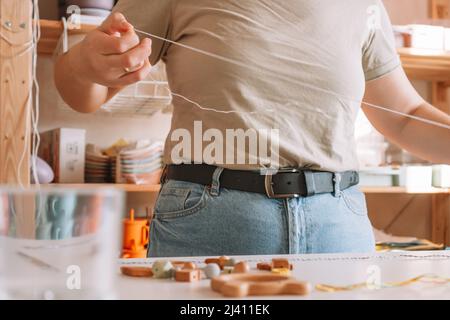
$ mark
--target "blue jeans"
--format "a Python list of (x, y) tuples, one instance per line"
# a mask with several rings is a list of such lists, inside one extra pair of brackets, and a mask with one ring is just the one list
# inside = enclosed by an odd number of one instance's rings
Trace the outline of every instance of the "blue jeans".
[(355, 252), (363, 253), (376, 251), (372, 227), (368, 217), (364, 194), (354, 187), (332, 194), (323, 194), (305, 198), (281, 199), (270, 199), (262, 194), (250, 193), (220, 188), (218, 174), (210, 187), (187, 182), (169, 180), (163, 186), (155, 207), (155, 214), (150, 233), (149, 257), (171, 257), (241, 255), (254, 255)]

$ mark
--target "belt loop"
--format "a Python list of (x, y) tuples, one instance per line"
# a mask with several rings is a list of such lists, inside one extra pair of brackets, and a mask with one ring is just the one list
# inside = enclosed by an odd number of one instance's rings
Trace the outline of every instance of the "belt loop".
[(341, 180), (342, 180), (342, 176), (341, 173), (334, 173), (333, 176), (333, 187), (334, 191), (333, 193), (334, 197), (341, 197), (341, 193), (342, 193), (340, 186)]
[(167, 179), (168, 165), (164, 165), (160, 179), (160, 184), (163, 185), (166, 183)]
[(218, 167), (217, 167), (214, 172), (212, 177), (212, 181), (210, 191), (211, 196), (216, 197), (220, 195), (220, 177), (222, 173), (224, 170), (224, 168)]

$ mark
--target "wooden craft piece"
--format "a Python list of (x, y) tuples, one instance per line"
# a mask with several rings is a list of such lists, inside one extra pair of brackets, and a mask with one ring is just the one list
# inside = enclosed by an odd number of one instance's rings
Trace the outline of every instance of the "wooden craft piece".
[(257, 263), (257, 268), (258, 270), (267, 271), (271, 271), (272, 269), (272, 265), (269, 263)]
[(204, 260), (205, 264), (216, 263), (214, 264), (220, 265), (218, 266), (223, 270), (225, 266), (229, 264), (231, 259), (225, 256), (223, 256), (219, 258), (208, 258)]
[(172, 270), (174, 269), (172, 263), (169, 261), (157, 261), (153, 263), (152, 268), (153, 273), (155, 278), (164, 279), (170, 278), (174, 275), (173, 274)]
[(271, 272), (275, 274), (284, 275), (288, 275), (286, 276), (290, 275), (290, 269), (284, 268), (272, 268)]
[(291, 265), (289, 261), (286, 259), (279, 259), (275, 258), (273, 259), (272, 260), (272, 267), (278, 269), (291, 269)]
[(123, 266), (121, 269), (122, 274), (132, 277), (152, 277), (153, 275), (152, 269), (147, 267), (134, 267)]
[(224, 264), (224, 266), (233, 267), (237, 264), (236, 260), (234, 258), (230, 258), (230, 259), (225, 261)]
[(233, 272), (236, 273), (248, 273), (250, 271), (250, 267), (248, 263), (246, 262), (238, 262), (234, 267)]
[(230, 274), (234, 272), (234, 268), (232, 267), (225, 267), (222, 269), (222, 273), (225, 274)]
[(195, 270), (188, 270), (184, 269), (186, 270), (177, 270), (175, 273), (175, 280), (178, 282), (190, 282), (199, 281), (201, 276), (200, 272), (201, 271), (197, 269)]
[(287, 276), (271, 274), (233, 274), (229, 275), (224, 275), (211, 279), (211, 289), (227, 297), (265, 296), (282, 295), (307, 295), (311, 290), (310, 283), (299, 281), (291, 277)]
[(189, 270), (193, 270), (197, 269), (197, 265), (195, 263), (191, 262), (185, 262), (183, 266), (183, 269)]

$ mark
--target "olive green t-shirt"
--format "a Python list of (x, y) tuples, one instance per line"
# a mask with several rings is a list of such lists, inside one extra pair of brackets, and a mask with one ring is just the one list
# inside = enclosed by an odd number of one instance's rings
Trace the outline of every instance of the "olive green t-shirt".
[[(150, 60), (153, 65), (161, 59), (165, 62), (174, 105), (171, 129), (165, 147), (165, 163), (194, 162), (206, 162), (237, 169), (253, 170), (269, 164), (275, 167), (305, 167), (317, 170), (341, 171), (358, 169), (354, 132), (354, 124), (360, 108), (366, 82), (380, 77), (400, 66), (389, 19), (381, 0), (135, 0), (120, 0), (114, 10), (123, 13), (136, 28), (170, 41), (153, 38), (153, 50)], [(239, 158), (237, 152), (244, 152), (244, 158)], [(191, 140), (186, 141), (189, 132)]]

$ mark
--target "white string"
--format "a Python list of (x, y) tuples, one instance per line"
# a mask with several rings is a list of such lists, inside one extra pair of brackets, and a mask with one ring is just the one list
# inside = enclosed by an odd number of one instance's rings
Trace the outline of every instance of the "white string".
[[(256, 111), (249, 111), (251, 112), (243, 111), (230, 110), (228, 111), (218, 110), (214, 108), (206, 107), (205, 107), (194, 101), (180, 94), (175, 93), (167, 88), (166, 88), (172, 96), (175, 96), (180, 98), (194, 105), (200, 109), (204, 111), (208, 111), (225, 114), (257, 114), (260, 112)], [(274, 110), (272, 109), (267, 109), (264, 111), (270, 112), (274, 112)]]
[[(321, 91), (321, 92), (339, 97), (350, 102), (356, 103), (381, 110), (394, 114), (399, 115), (418, 121), (446, 129), (450, 130), (450, 125), (442, 123), (406, 113), (394, 110), (386, 107), (380, 106), (344, 96), (338, 93), (311, 85), (311, 84), (300, 81), (298, 79), (284, 78), (283, 76), (283, 80), (294, 82), (309, 89)], [(248, 64), (213, 53), (194, 47), (187, 45), (147, 32), (134, 28), (136, 32), (159, 40), (164, 41), (183, 48), (229, 63), (235, 65), (260, 72), (264, 72), (264, 70), (255, 68)], [(207, 108), (179, 94), (172, 93), (173, 95), (181, 98), (189, 102), (205, 111), (230, 114), (243, 113), (240, 111), (233, 110), (227, 111), (223, 111), (212, 108)], [(270, 108), (268, 111), (273, 112)], [(254, 114), (258, 112), (250, 112)], [(275, 76), (272, 73), (271, 76)], [(282, 76), (278, 74), (277, 76)]]

